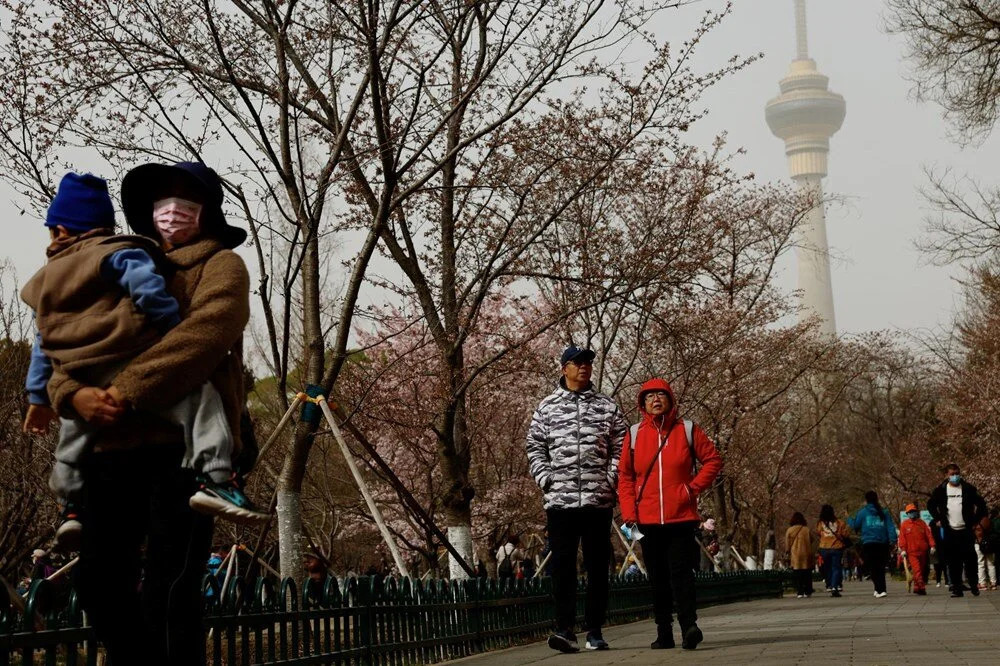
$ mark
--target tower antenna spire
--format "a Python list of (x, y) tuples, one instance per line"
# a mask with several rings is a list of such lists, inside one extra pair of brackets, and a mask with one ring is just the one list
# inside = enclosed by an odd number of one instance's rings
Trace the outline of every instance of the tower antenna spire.
[(794, 0), (796, 30), (797, 60), (805, 60), (809, 59), (808, 52), (808, 46), (807, 29), (805, 0)]

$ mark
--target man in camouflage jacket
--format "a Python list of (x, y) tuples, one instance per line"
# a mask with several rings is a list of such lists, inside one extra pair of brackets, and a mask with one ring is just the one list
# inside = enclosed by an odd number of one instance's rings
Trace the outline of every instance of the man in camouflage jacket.
[(608, 649), (601, 632), (607, 606), (612, 512), (616, 502), (617, 466), (628, 425), (621, 410), (611, 398), (596, 392), (590, 381), (594, 351), (570, 346), (561, 357), (562, 375), (559, 388), (540, 403), (533, 416), (526, 442), (530, 473), (543, 491), (552, 557), (551, 567), (556, 608), (556, 631), (549, 639), (550, 648), (573, 653), (579, 649), (574, 632), (576, 605), (577, 550), (581, 542), (588, 581), (585, 609), (588, 649)]

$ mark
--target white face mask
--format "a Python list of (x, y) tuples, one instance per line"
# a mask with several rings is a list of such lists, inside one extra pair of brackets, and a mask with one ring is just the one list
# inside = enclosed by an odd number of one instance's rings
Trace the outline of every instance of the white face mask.
[(186, 243), (198, 235), (200, 228), (200, 215), (203, 205), (176, 197), (172, 197), (155, 201), (153, 205), (153, 213), (152, 217), (155, 228), (164, 240), (174, 245)]

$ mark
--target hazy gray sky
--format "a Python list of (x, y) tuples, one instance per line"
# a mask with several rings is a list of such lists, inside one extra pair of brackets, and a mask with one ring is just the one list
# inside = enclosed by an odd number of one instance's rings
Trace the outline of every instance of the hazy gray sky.
[[(924, 183), (923, 166), (949, 167), (989, 180), (998, 144), (994, 139), (979, 147), (962, 150), (947, 139), (947, 129), (936, 106), (912, 101), (900, 40), (883, 33), (881, 0), (808, 0), (810, 52), (822, 72), (829, 76), (831, 89), (845, 96), (848, 110), (843, 128), (832, 140), (830, 171), (825, 190), (846, 197), (846, 204), (828, 211), (828, 234), (834, 256), (833, 283), (838, 329), (844, 333), (890, 328), (925, 328), (947, 323), (958, 300), (958, 290), (947, 270), (925, 266), (912, 241), (922, 232), (923, 203), (916, 189)], [(778, 93), (778, 84), (794, 54), (793, 0), (736, 0), (733, 15), (710, 36), (700, 50), (700, 64), (721, 63), (729, 55), (764, 51), (765, 59), (716, 87), (705, 101), (711, 114), (691, 131), (691, 140), (706, 147), (716, 133), (726, 131), (732, 148), (743, 147), (749, 152), (740, 163), (763, 180), (785, 180), (787, 174), (782, 142), (770, 134), (762, 115), (765, 102)], [(39, 221), (27, 215), (20, 217), (7, 189), (0, 185), (0, 217), (3, 221), (4, 254), (12, 259), (22, 283), (42, 264), (46, 235)], [(725, 6), (722, 0), (705, 1), (665, 15), (656, 29), (663, 36), (682, 41), (706, 8)], [(780, 279), (782, 287), (795, 287), (794, 264), (789, 260)], [(75, 165), (82, 170), (101, 168), (83, 163)]]

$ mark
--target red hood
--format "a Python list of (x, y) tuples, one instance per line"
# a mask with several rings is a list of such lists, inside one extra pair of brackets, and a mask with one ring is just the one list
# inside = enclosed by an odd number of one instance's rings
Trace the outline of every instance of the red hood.
[(672, 426), (677, 416), (677, 402), (673, 391), (669, 384), (664, 380), (659, 378), (654, 378), (645, 382), (642, 386), (638, 394), (637, 399), (639, 411), (642, 415), (644, 421), (652, 422), (653, 417), (645, 411), (643, 397), (646, 392), (658, 390), (665, 390), (670, 396), (671, 406), (668, 412), (666, 412), (664, 420), (661, 426)]

